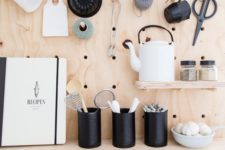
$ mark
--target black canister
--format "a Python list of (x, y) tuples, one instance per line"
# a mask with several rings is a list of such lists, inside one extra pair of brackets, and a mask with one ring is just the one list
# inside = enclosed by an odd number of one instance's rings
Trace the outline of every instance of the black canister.
[(126, 148), (133, 147), (135, 144), (135, 112), (129, 113), (128, 114), (129, 109), (125, 108), (124, 108), (119, 111), (122, 113), (113, 113), (112, 116), (112, 123), (113, 137), (112, 141), (114, 146), (120, 148)]
[(85, 148), (93, 148), (97, 147), (101, 145), (101, 110), (97, 108), (88, 108), (88, 113), (78, 111), (78, 143), (80, 147)]
[(144, 115), (144, 134), (145, 132), (144, 140), (145, 144), (149, 146), (156, 147), (162, 147), (167, 145), (168, 138), (167, 123), (167, 116), (168, 112), (167, 110), (163, 112), (145, 112)]

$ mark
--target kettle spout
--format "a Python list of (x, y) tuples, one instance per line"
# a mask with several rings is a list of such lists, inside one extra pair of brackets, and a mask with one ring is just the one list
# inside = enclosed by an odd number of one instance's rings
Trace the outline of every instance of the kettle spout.
[(137, 56), (135, 52), (135, 49), (133, 45), (131, 40), (125, 40), (123, 43), (123, 45), (125, 48), (130, 50), (130, 62), (131, 66), (134, 71), (139, 72), (141, 68), (141, 62), (139, 58)]

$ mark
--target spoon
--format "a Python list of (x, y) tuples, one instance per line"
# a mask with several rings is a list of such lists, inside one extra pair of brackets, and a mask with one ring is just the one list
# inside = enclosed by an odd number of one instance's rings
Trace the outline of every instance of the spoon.
[(82, 107), (85, 113), (89, 112), (88, 111), (82, 95), (81, 96), (81, 91), (82, 87), (81, 82), (75, 78), (72, 79), (72, 81), (71, 79), (67, 85), (67, 91), (69, 94), (74, 93), (78, 93), (80, 95), (80, 99), (82, 103)]

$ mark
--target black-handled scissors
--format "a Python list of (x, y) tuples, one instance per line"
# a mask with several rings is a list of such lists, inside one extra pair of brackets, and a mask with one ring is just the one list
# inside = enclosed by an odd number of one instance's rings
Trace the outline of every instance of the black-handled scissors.
[[(197, 13), (195, 6), (196, 8), (196, 2), (199, 1), (200, 1), (200, 0), (194, 0), (192, 7), (192, 9), (195, 16), (196, 14), (196, 16), (198, 20), (196, 29), (193, 42), (193, 46), (194, 46), (196, 42), (201, 29), (204, 21), (211, 18), (212, 17), (216, 14), (218, 6), (217, 7), (217, 3), (216, 0), (202, 0), (201, 1), (202, 1), (202, 5), (199, 13)], [(212, 1), (214, 5), (214, 10), (212, 14), (208, 16), (206, 16), (208, 8), (210, 1)]]

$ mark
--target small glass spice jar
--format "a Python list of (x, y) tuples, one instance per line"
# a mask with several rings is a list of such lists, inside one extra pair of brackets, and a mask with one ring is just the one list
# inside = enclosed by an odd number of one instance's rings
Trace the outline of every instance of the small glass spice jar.
[(193, 60), (187, 60), (185, 61), (181, 61), (180, 76), (180, 80), (183, 81), (196, 81), (197, 79), (197, 75), (196, 62)]
[(218, 78), (218, 73), (215, 61), (213, 60), (202, 60), (204, 61), (200, 61), (201, 68), (199, 70), (199, 80), (206, 81), (216, 81)]

